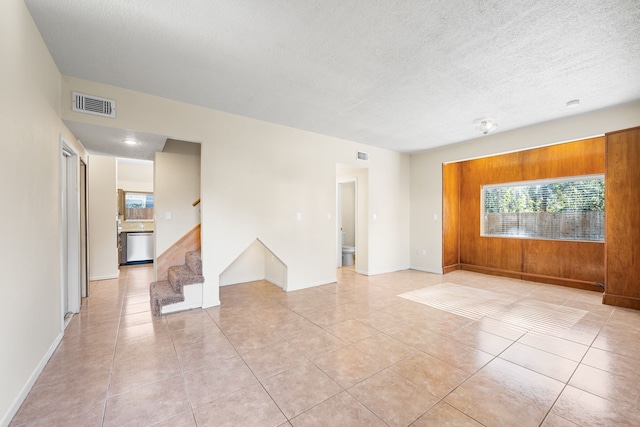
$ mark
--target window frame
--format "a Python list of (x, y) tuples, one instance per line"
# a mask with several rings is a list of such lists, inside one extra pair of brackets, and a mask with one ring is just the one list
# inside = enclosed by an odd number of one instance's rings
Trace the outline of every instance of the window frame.
[[(605, 180), (605, 173), (580, 175), (565, 177), (549, 178), (533, 180), (526, 180), (510, 182), (480, 185), (480, 237), (493, 238), (519, 239), (544, 240), (570, 242), (604, 243), (605, 239), (604, 234), (604, 223), (603, 226), (602, 239), (595, 240), (575, 239), (544, 237), (517, 235), (507, 235), (485, 234), (485, 217), (487, 214), (485, 211), (485, 189), (522, 186), (532, 186), (554, 184), (576, 181), (582, 181), (600, 179)], [(605, 199), (606, 197), (606, 180), (605, 182)]]

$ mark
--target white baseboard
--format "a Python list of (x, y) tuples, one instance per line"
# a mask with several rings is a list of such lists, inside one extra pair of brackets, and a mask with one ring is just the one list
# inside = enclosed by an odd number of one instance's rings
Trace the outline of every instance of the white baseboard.
[(232, 283), (220, 283), (219, 286), (221, 287), (225, 286), (229, 286), (242, 283), (254, 282), (255, 281), (265, 280), (265, 279), (264, 275), (260, 277), (254, 277), (244, 278), (240, 280), (242, 281), (235, 281)]
[(118, 273), (114, 275), (96, 276), (93, 276), (89, 278), (89, 281), (110, 280), (113, 279), (118, 279), (119, 277), (119, 273)]
[(273, 279), (266, 277), (263, 279), (283, 289), (285, 289), (285, 285), (274, 279)]
[(7, 412), (0, 421), (0, 426), (8, 426), (12, 419), (16, 414), (42, 372), (51, 357), (63, 338), (63, 332), (60, 332), (32, 373), (20, 392)]
[(202, 283), (189, 285), (184, 286), (184, 301), (172, 304), (167, 305), (162, 307), (161, 314), (165, 314), (197, 308), (201, 308), (203, 304), (202, 303)]
[(385, 274), (392, 273), (409, 269), (411, 267), (398, 267), (390, 269), (386, 270), (374, 271), (369, 271), (367, 275), (371, 276)]
[(443, 270), (441, 269), (431, 269), (413, 266), (411, 266), (410, 269), (434, 274), (443, 275)]
[(332, 279), (328, 279), (304, 284), (293, 287), (291, 286), (287, 286), (284, 290), (288, 292), (305, 289), (317, 286), (329, 284), (334, 283), (336, 283), (336, 278), (330, 278)]

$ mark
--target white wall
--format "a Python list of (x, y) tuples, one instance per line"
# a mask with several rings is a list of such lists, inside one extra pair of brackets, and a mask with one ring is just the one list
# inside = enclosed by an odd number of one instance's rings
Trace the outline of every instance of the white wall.
[(88, 209), (89, 227), (88, 231), (89, 237), (89, 265), (90, 281), (117, 278), (119, 274), (118, 266), (117, 233), (117, 191), (116, 158), (106, 156), (90, 155), (88, 166)]
[(60, 89), (60, 75), (22, 0), (5, 0), (0, 3), (0, 107), (0, 145), (4, 148), (0, 159), (0, 176), (2, 180), (4, 207), (0, 214), (3, 230), (0, 246), (0, 263), (3, 297), (0, 301), (0, 340), (2, 347), (0, 354), (0, 425), (7, 425), (15, 413), (62, 336), (60, 245), (61, 204), (60, 181), (60, 136), (73, 145), (86, 161), (86, 152), (59, 119)]
[[(416, 269), (442, 273), (442, 164), (456, 161), (514, 151), (585, 138), (640, 125), (640, 101), (612, 108), (574, 116), (512, 131), (490, 135), (470, 141), (417, 154), (411, 155), (411, 266)], [(426, 249), (426, 256), (418, 256), (415, 251)], [(432, 219), (437, 214), (437, 220)]]
[(369, 182), (369, 274), (378, 274), (410, 268), (410, 260), (409, 247), (410, 235), (410, 201), (409, 197), (410, 181), (410, 159), (408, 155), (396, 153), (384, 156), (372, 151), (370, 155)]
[(335, 215), (336, 197), (336, 163), (357, 166), (356, 151), (362, 150), (370, 152), (368, 195), (379, 215), (377, 221), (368, 234), (382, 245), (373, 251), (375, 258), (368, 266), (374, 273), (409, 267), (409, 211), (409, 156), (346, 141), (216, 111), (110, 86), (64, 76), (62, 97), (76, 91), (114, 99), (118, 102), (119, 114), (115, 120), (73, 112), (67, 104), (62, 105), (63, 119), (171, 136), (176, 139), (201, 142), (202, 169), (201, 176), (203, 273), (205, 277), (204, 306), (219, 304), (218, 282), (221, 274), (257, 237), (287, 265), (287, 289), (292, 290), (335, 281), (335, 250), (337, 243)]
[(117, 158), (117, 188), (125, 191), (154, 192), (154, 165), (152, 161), (145, 161)]
[(184, 154), (160, 152), (156, 153), (154, 165), (155, 171), (154, 213), (155, 217), (155, 249), (156, 257), (161, 254), (190, 230), (201, 222), (200, 211), (200, 205), (193, 206), (193, 202), (200, 198), (200, 153), (188, 153)]
[(266, 253), (265, 248), (258, 240), (254, 240), (220, 275), (219, 280), (221, 286), (222, 286), (265, 279)]

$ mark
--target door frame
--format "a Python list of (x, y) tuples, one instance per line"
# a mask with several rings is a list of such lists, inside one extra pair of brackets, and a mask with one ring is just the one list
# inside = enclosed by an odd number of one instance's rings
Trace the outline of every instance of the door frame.
[(80, 260), (81, 255), (80, 248), (80, 207), (79, 174), (79, 155), (77, 150), (60, 134), (60, 232), (60, 264), (61, 302), (61, 321), (62, 331), (67, 326), (73, 314), (78, 313), (81, 307)]
[[(358, 177), (348, 178), (337, 180), (336, 187), (337, 185), (336, 196), (336, 215), (337, 255), (336, 263), (338, 268), (342, 267), (342, 231), (340, 226), (342, 221), (342, 184), (347, 184), (354, 183), (354, 245), (357, 255), (358, 229)], [(354, 268), (357, 269), (358, 258), (356, 257)]]

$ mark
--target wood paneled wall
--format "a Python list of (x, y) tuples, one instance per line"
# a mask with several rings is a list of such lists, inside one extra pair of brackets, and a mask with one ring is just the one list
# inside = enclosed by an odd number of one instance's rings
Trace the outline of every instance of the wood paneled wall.
[(608, 304), (640, 309), (640, 127), (606, 135), (606, 196), (605, 200), (606, 222), (605, 234), (606, 238), (606, 284), (603, 302)]
[[(459, 190), (458, 199), (459, 219), (456, 225), (454, 215), (446, 216), (443, 210), (443, 269), (454, 270), (450, 263), (456, 257), (451, 243), (458, 239), (459, 268), (473, 271), (594, 290), (601, 290), (594, 282), (604, 282), (604, 244), (596, 242), (580, 242), (516, 238), (480, 237), (480, 198), (482, 185), (572, 176), (605, 173), (605, 137), (600, 137), (513, 153), (466, 161), (459, 163)], [(455, 186), (455, 169), (451, 163), (443, 166), (443, 206), (448, 207), (455, 204), (456, 191), (450, 187)]]

